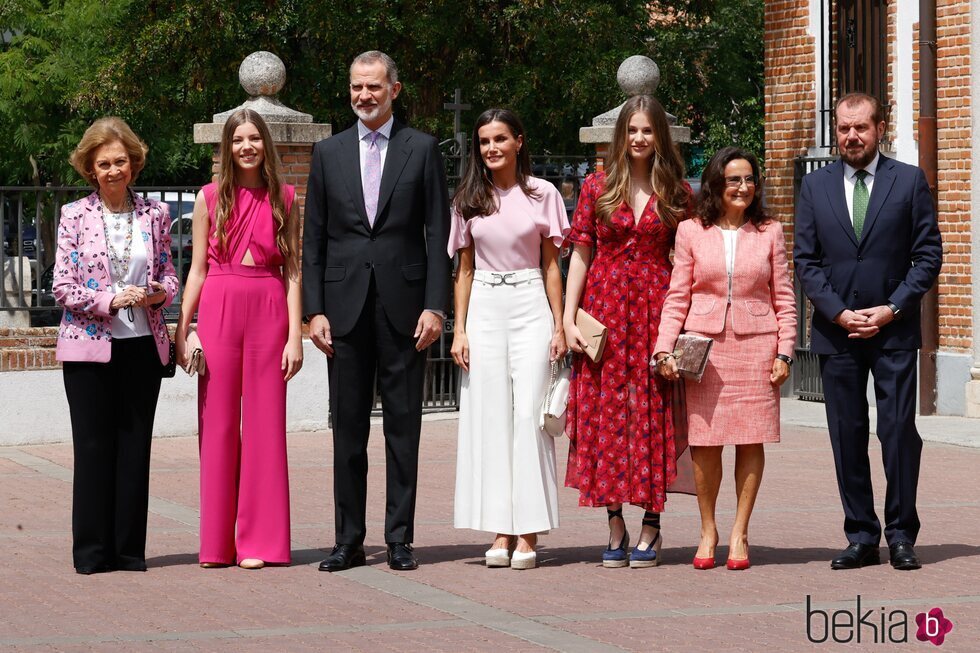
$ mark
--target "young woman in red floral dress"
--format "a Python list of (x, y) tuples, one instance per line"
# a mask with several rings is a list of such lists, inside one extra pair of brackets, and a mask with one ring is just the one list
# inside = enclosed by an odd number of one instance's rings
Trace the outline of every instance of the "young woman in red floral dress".
[[(608, 328), (607, 342), (602, 356), (596, 363), (583, 354), (575, 357), (566, 431), (571, 441), (565, 485), (579, 489), (581, 506), (606, 506), (610, 531), (609, 545), (602, 555), (604, 567), (650, 567), (659, 563), (660, 538), (659, 513), (663, 510), (667, 487), (673, 481), (676, 470), (670, 384), (654, 373), (649, 364), (671, 273), (669, 254), (678, 222), (688, 216), (692, 190), (684, 181), (684, 163), (670, 136), (666, 114), (656, 99), (642, 94), (627, 101), (618, 117), (605, 172), (597, 172), (585, 179), (569, 238), (574, 244), (567, 281), (564, 326), (569, 348), (581, 354), (587, 344), (574, 320), (579, 306)], [(636, 505), (646, 510), (636, 547), (628, 553), (629, 538), (622, 512), (624, 502)]]

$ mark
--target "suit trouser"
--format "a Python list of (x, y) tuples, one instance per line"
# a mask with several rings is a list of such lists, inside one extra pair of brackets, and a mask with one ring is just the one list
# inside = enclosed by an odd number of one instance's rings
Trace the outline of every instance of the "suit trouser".
[(381, 396), (386, 453), (386, 497), (385, 542), (413, 542), (423, 387), (426, 353), (415, 351), (416, 338), (398, 332), (387, 318), (372, 278), (358, 322), (348, 334), (333, 338), (334, 354), (329, 360), (330, 405), (333, 418), (335, 520), (336, 540), (337, 544), (362, 544), (366, 533), (366, 506), (368, 462), (367, 449), (376, 377)]
[(873, 377), (877, 409), (877, 435), (880, 442), (887, 485), (885, 499), (885, 538), (888, 543), (906, 542), (915, 544), (920, 525), (916, 509), (916, 497), (922, 442), (915, 425), (916, 383), (916, 350), (887, 350), (857, 345), (842, 353), (820, 356), (821, 374), (825, 391), (826, 409), (839, 489), (845, 515), (845, 532), (849, 542), (875, 545), (879, 543), (882, 531), (875, 509), (868, 450), (870, 424), (866, 391), (869, 371)]
[(71, 417), (74, 459), (73, 504), (72, 516), (73, 558), (75, 568), (101, 572), (112, 569), (144, 570), (151, 440), (155, 413), (161, 382), (161, 363), (153, 336), (112, 340), (110, 362), (67, 362), (63, 363), (63, 377)]
[(229, 564), (251, 557), (278, 564), (290, 563), (290, 515), (286, 435), (286, 385), (280, 363), (289, 330), (284, 283), (277, 269), (227, 264), (210, 268), (200, 299), (198, 329), (208, 369), (199, 379), (199, 443), (201, 466), (201, 510), (200, 561)]

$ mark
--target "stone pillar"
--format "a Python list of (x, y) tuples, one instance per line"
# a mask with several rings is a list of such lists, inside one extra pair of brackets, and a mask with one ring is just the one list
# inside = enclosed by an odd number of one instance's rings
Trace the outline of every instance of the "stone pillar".
[(331, 125), (314, 123), (311, 115), (296, 111), (285, 106), (276, 98), (286, 81), (286, 69), (281, 59), (271, 52), (257, 51), (245, 58), (239, 67), (239, 80), (249, 98), (239, 107), (214, 115), (212, 123), (199, 123), (194, 125), (194, 142), (213, 144), (213, 164), (212, 171), (216, 175), (219, 169), (220, 155), (219, 147), (222, 129), (227, 118), (235, 111), (242, 108), (250, 108), (261, 114), (269, 128), (282, 164), (283, 182), (296, 186), (296, 200), (299, 204), (301, 218), (303, 213), (313, 145), (317, 142), (332, 135)]
[[(617, 81), (624, 94), (628, 97), (644, 94), (654, 96), (661, 78), (659, 68), (654, 61), (644, 55), (634, 55), (624, 60), (617, 71)], [(625, 102), (618, 106), (593, 118), (592, 125), (580, 128), (580, 142), (595, 145), (597, 158), (596, 169), (601, 171), (604, 166), (604, 158), (608, 156), (609, 146), (612, 141), (615, 123)], [(676, 117), (668, 113), (671, 135), (675, 143), (690, 143), (690, 128), (676, 125)]]
[[(0, 282), (0, 291), (4, 296), (4, 301), (0, 303), (6, 308), (23, 308), (31, 305), (32, 274), (33, 270), (31, 261), (28, 257), (10, 256), (4, 258), (4, 264), (0, 271), (2, 278)], [(25, 328), (30, 328), (30, 316), (28, 311), (17, 311), (0, 309), (0, 327)]]

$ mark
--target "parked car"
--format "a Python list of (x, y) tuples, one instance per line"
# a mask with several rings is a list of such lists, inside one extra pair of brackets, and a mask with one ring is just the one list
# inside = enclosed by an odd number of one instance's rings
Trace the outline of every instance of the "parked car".
[(18, 251), (18, 239), (16, 233), (16, 217), (4, 223), (3, 236), (3, 244), (5, 256), (17, 256), (22, 255), (35, 260), (37, 253), (37, 229), (32, 225), (25, 225), (20, 235), (20, 242), (22, 250)]
[(60, 322), (62, 310), (55, 300), (52, 290), (54, 269), (54, 264), (48, 266), (32, 284), (32, 307), (43, 307), (44, 310), (31, 310), (30, 315), (31, 326), (57, 326)]
[(193, 210), (196, 198), (195, 194), (191, 192), (168, 191), (162, 192), (155, 191), (146, 193), (146, 198), (168, 203), (171, 220), (171, 255), (173, 263), (181, 282), (185, 281), (190, 268), (192, 253), (192, 236)]
[(181, 282), (186, 281), (186, 276), (189, 271), (192, 255), (192, 230), (193, 218), (182, 216), (178, 219), (173, 219), (171, 226), (171, 254), (175, 269), (179, 268)]

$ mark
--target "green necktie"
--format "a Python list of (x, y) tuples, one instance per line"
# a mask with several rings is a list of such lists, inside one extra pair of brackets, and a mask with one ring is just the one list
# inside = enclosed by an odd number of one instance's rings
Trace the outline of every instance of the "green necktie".
[(862, 233), (869, 201), (869, 192), (864, 180), (868, 175), (867, 170), (858, 170), (855, 174), (856, 179), (853, 197), (853, 227), (856, 237), (860, 240)]

